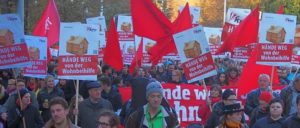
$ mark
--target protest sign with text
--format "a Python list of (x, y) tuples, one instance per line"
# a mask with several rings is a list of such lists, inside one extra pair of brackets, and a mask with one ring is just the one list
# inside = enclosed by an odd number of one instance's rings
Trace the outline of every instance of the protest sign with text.
[(215, 65), (214, 64), (211, 53), (210, 54), (209, 46), (204, 33), (203, 27), (199, 26), (174, 34), (173, 36), (178, 53), (179, 54), (182, 65), (182, 67), (185, 73), (187, 79), (189, 83), (209, 77), (217, 74)]
[(291, 64), (291, 60), (293, 45), (294, 40), (297, 17), (295, 16), (289, 15), (275, 14), (267, 13), (263, 13), (262, 18), (260, 25), (259, 32), (259, 40), (260, 44), (258, 48), (259, 52), (258, 56), (257, 57), (257, 63), (260, 64), (275, 66), (288, 66)]
[(65, 79), (88, 80), (97, 80), (97, 76), (98, 70), (97, 66), (98, 64), (98, 49), (99, 33), (99, 29), (98, 25), (86, 24), (61, 23), (60, 34), (59, 60), (58, 69), (58, 78)]
[(105, 48), (106, 44), (106, 30), (107, 32), (105, 17), (103, 16), (97, 16), (99, 17), (95, 17), (87, 18), (86, 21), (87, 24), (94, 24), (99, 25), (99, 31), (100, 29), (99, 33), (100, 37), (99, 42), (99, 51), (98, 56), (99, 58), (103, 58), (103, 49)]
[(30, 59), (32, 63), (32, 65), (24, 68), (24, 76), (28, 76), (38, 78), (45, 78), (47, 74), (47, 52), (46, 54), (47, 48), (47, 39), (46, 37), (30, 36), (25, 36), (25, 41), (27, 45)]
[(135, 52), (135, 49), (137, 49), (137, 47), (135, 44), (135, 37), (133, 33), (133, 26), (131, 16), (129, 16), (119, 15), (117, 19), (117, 30), (119, 35), (119, 39), (120, 47), (122, 51), (123, 57), (123, 63), (126, 64), (131, 64), (132, 59), (133, 60)]
[(209, 46), (211, 53), (213, 56), (214, 57), (219, 57), (224, 58), (226, 57), (225, 53), (217, 55), (215, 54), (217, 50), (221, 47), (222, 42), (221, 40), (222, 28), (215, 28), (207, 27), (203, 27), (204, 29), (204, 33), (205, 31), (206, 38), (209, 44)]
[(24, 29), (21, 23), (21, 21), (18, 15), (16, 14), (3, 14), (5, 15), (0, 15), (0, 62), (0, 69), (13, 68), (23, 67), (31, 65), (26, 44), (24, 38)]
[[(188, 124), (195, 123), (199, 123), (203, 124), (203, 123), (200, 117), (204, 117), (200, 115), (199, 114), (199, 110), (200, 111), (207, 105), (206, 100), (206, 99), (210, 94), (210, 86), (207, 86), (208, 91), (205, 90), (203, 86), (200, 86), (188, 84), (173, 84), (165, 83), (164, 85), (163, 83), (164, 93), (164, 97), (168, 100), (169, 104), (173, 107), (177, 113), (180, 120), (180, 126), (183, 127), (187, 126)], [(122, 97), (122, 101), (126, 102), (127, 101), (131, 98), (131, 88), (129, 87), (120, 87), (119, 90)], [(238, 90), (237, 86), (222, 86), (222, 92), (226, 89), (231, 89), (237, 94)], [(285, 86), (273, 86), (273, 91), (279, 94), (281, 90)], [(246, 98), (245, 96), (238, 96), (238, 98), (244, 105)]]

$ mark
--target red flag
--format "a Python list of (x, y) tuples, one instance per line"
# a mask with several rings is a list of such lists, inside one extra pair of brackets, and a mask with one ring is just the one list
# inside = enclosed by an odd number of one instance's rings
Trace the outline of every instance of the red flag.
[(147, 37), (151, 39), (156, 40), (166, 35), (167, 34), (171, 33), (172, 25), (172, 24), (162, 12), (153, 4), (151, 0), (131, 0), (131, 11), (133, 26), (134, 33), (140, 36)]
[(281, 5), (277, 12), (277, 14), (283, 14), (284, 12), (284, 5)]
[(179, 14), (177, 18), (172, 24), (173, 28), (172, 29), (172, 33), (167, 34), (157, 40), (157, 44), (150, 49), (149, 48), (150, 59), (152, 63), (152, 66), (156, 65), (162, 58), (163, 56), (168, 54), (169, 53), (177, 53), (176, 47), (175, 44), (173, 37), (173, 34), (176, 33), (180, 32), (184, 30), (192, 27), (192, 22), (189, 9), (189, 4), (187, 3), (180, 14)]
[[(259, 87), (258, 82), (258, 78), (260, 74), (268, 74), (271, 78), (272, 70), (272, 66), (260, 65), (256, 64), (256, 59), (258, 53), (256, 48), (255, 47), (251, 54), (247, 63), (245, 64), (237, 85), (239, 85), (238, 88), (238, 94), (239, 96), (244, 95), (250, 92), (250, 91)], [(279, 84), (278, 76), (276, 67), (274, 67), (273, 76), (273, 85)]]
[(118, 36), (119, 38), (117, 31), (116, 32), (116, 27), (114, 19), (112, 18), (110, 22), (110, 27), (107, 33), (107, 42), (106, 47), (104, 51), (104, 55), (103, 60), (107, 65), (109, 65), (117, 71), (121, 71), (123, 67), (123, 61), (122, 54), (120, 48), (119, 41)]
[(221, 46), (217, 51), (216, 54), (219, 54), (228, 51), (233, 52), (234, 48), (239, 47), (244, 47), (248, 44), (252, 43), (256, 43), (258, 38), (259, 22), (259, 6), (258, 6), (241, 22), (225, 40), (223, 44)]
[(47, 37), (47, 41), (48, 53), (47, 51), (48, 63), (51, 58), (51, 56), (49, 51), (50, 46), (51, 46), (59, 41), (60, 25), (60, 19), (58, 11), (54, 0), (49, 0), (46, 7), (43, 12), (41, 17), (37, 23), (33, 30), (32, 35), (36, 36), (40, 36)]
[(143, 53), (143, 38), (141, 38), (141, 41), (139, 45), (138, 49), (134, 58), (131, 63), (130, 67), (129, 68), (129, 72), (132, 76), (134, 72), (137, 67), (141, 67), (142, 63)]

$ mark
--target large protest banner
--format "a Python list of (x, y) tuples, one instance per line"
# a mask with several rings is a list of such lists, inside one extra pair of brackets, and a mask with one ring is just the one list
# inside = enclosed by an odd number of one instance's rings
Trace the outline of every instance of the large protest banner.
[(98, 56), (99, 58), (103, 58), (104, 51), (103, 53), (103, 51), (106, 46), (106, 30), (107, 32), (105, 17), (103, 16), (97, 16), (99, 17), (95, 17), (87, 18), (86, 21), (87, 24), (95, 24), (99, 26), (99, 31), (100, 29), (99, 33), (100, 37), (99, 42), (98, 46), (99, 44), (99, 51)]
[(58, 67), (58, 78), (65, 79), (88, 80), (97, 80), (97, 74), (98, 70), (97, 66), (98, 62), (98, 50), (99, 32), (99, 28), (97, 25), (87, 24), (62, 23), (61, 23), (60, 34), (60, 41)]
[[(174, 107), (179, 117), (180, 121), (180, 127), (184, 127), (191, 123), (203, 123), (198, 112), (199, 111), (206, 105), (206, 99), (210, 94), (210, 86), (207, 86), (208, 92), (206, 92), (203, 86), (200, 86), (188, 84), (173, 84), (165, 83), (164, 85), (163, 83), (164, 92), (164, 96), (168, 101), (171, 106)], [(131, 88), (129, 87), (120, 87), (119, 90), (124, 102), (128, 101), (131, 97)], [(236, 94), (238, 90), (237, 86), (222, 86), (222, 90), (228, 89), (232, 89)], [(282, 88), (286, 87), (284, 86), (273, 86), (273, 91), (279, 94)], [(246, 97), (238, 97), (239, 100), (243, 103), (245, 103)]]
[(174, 34), (173, 36), (178, 53), (179, 54), (182, 65), (182, 67), (185, 73), (187, 79), (189, 83), (209, 77), (217, 74), (216, 68), (213, 61), (212, 56), (209, 49), (208, 43), (206, 39), (206, 37), (204, 33), (203, 27), (199, 26)]
[(131, 64), (131, 62), (134, 57), (135, 52), (135, 48), (137, 48), (137, 46), (135, 44), (135, 37), (133, 33), (133, 26), (131, 16), (129, 16), (119, 15), (117, 18), (117, 29), (119, 36), (120, 47), (122, 51), (123, 57), (123, 63), (126, 64)]
[(25, 37), (25, 41), (27, 45), (30, 59), (32, 63), (32, 65), (24, 68), (24, 76), (28, 76), (38, 78), (45, 78), (47, 74), (47, 52), (46, 54), (47, 48), (47, 39), (46, 37), (30, 36), (26, 35)]
[(294, 44), (292, 56), (292, 60), (291, 62), (293, 66), (298, 66), (299, 68), (300, 64), (300, 25), (299, 23), (296, 27), (296, 30), (294, 38)]
[(259, 39), (260, 45), (259, 43), (258, 48), (257, 63), (260, 64), (276, 66), (290, 66), (291, 62), (292, 51), (295, 33), (296, 24), (297, 18), (296, 16), (289, 15), (275, 14), (267, 13), (263, 13), (262, 18), (260, 25), (259, 32)]
[(21, 21), (18, 15), (16, 14), (3, 14), (5, 15), (0, 15), (0, 64), (0, 69), (13, 68), (23, 67), (26, 66), (31, 65), (26, 44), (24, 38), (24, 29), (22, 25)]

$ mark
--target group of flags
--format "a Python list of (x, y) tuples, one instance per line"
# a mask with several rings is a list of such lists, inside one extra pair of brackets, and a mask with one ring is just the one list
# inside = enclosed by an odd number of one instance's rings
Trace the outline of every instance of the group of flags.
[[(188, 2), (182, 11), (174, 22), (171, 22), (155, 5), (151, 0), (131, 0), (131, 12), (133, 24), (133, 29), (135, 34), (142, 37), (146, 37), (156, 41), (158, 43), (151, 48), (148, 51), (153, 66), (157, 64), (161, 60), (163, 56), (169, 53), (177, 53), (173, 37), (173, 34), (193, 27), (190, 15)], [(251, 43), (257, 43), (259, 27), (259, 6), (257, 6), (234, 30), (224, 41), (217, 53), (222, 53), (227, 51), (232, 52), (235, 47), (243, 47)], [(42, 15), (34, 29), (32, 34), (36, 36), (43, 36), (48, 38), (48, 48), (59, 41), (60, 21), (59, 15), (54, 0), (49, 0), (46, 7), (43, 12)], [(113, 18), (110, 21), (110, 27), (107, 33), (107, 44), (104, 50), (104, 56), (103, 58), (104, 62), (112, 67), (117, 71), (122, 70), (123, 66), (122, 51), (121, 53), (115, 22)], [(250, 89), (245, 89), (244, 87), (256, 87), (252, 85), (257, 85), (258, 75), (262, 73), (271, 74), (272, 68), (271, 66), (256, 65), (256, 51), (254, 48), (249, 60), (245, 66), (240, 78), (238, 85), (243, 85), (243, 88), (238, 90), (248, 91)], [(141, 42), (128, 71), (132, 74), (136, 68), (141, 66), (143, 54), (142, 50), (143, 42), (141, 38)], [(284, 6), (281, 6), (277, 13), (283, 14)], [(52, 58), (48, 49), (48, 59)], [(278, 78), (275, 78), (273, 82), (278, 83)], [(275, 75), (276, 71), (274, 71)]]

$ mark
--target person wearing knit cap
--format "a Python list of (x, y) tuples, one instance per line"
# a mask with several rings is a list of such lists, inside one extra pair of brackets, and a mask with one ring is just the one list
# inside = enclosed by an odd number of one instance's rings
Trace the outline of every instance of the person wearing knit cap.
[(162, 86), (159, 82), (155, 81), (156, 82), (151, 82), (147, 85), (146, 90), (146, 96), (148, 103), (141, 108), (132, 113), (127, 119), (125, 127), (128, 128), (140, 128), (144, 127), (153, 128), (172, 128), (176, 127), (177, 124), (178, 126), (178, 122), (175, 115), (171, 112), (164, 108), (161, 104), (163, 97), (163, 90)]
[(41, 128), (43, 125), (43, 121), (40, 114), (38, 109), (32, 105), (31, 104), (31, 96), (28, 90), (24, 89), (20, 89), (18, 93), (19, 97), (16, 101), (17, 106), (13, 108), (10, 108), (9, 112), (8, 113), (8, 128), (20, 128), (24, 127), (23, 120), (25, 120), (25, 124), (27, 128)]
[(271, 101), (273, 97), (272, 96), (270, 92), (266, 91), (265, 91), (261, 93), (259, 97), (259, 106), (258, 106), (254, 109), (253, 110), (251, 114), (250, 115), (250, 125), (248, 126), (252, 127), (255, 123), (258, 120), (263, 117), (267, 116), (269, 113), (267, 109), (268, 107), (269, 102)]

